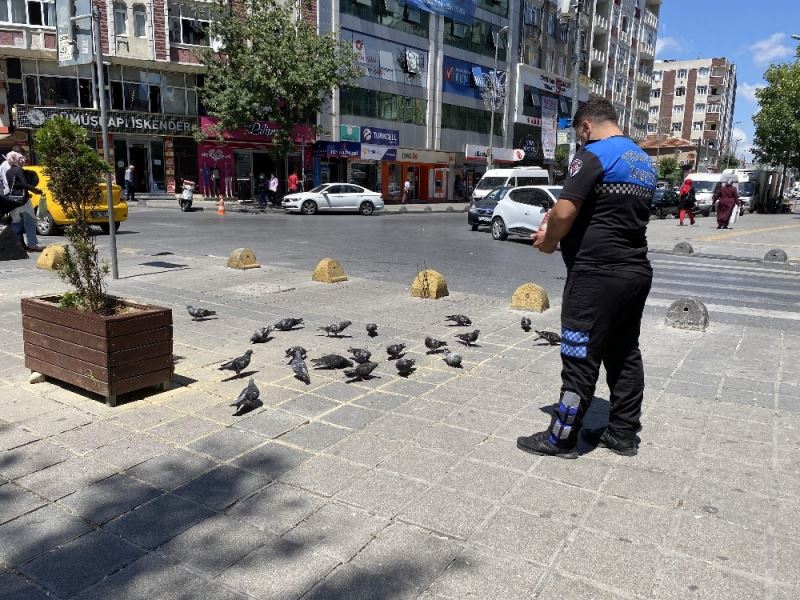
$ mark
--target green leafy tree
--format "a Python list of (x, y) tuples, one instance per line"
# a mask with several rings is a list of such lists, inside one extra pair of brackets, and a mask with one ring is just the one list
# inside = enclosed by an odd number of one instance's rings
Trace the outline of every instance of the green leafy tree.
[(658, 173), (659, 179), (673, 183), (675, 179), (679, 176), (681, 170), (680, 165), (676, 159), (672, 157), (663, 157), (658, 164)]
[(739, 167), (740, 162), (734, 155), (730, 154), (724, 154), (720, 159), (720, 169), (734, 169)]
[(316, 130), (316, 115), (331, 97), (334, 88), (345, 86), (364, 74), (356, 61), (356, 56), (351, 46), (336, 39), (333, 34), (318, 35), (315, 22), (297, 16), (297, 4), (308, 5), (306, 0), (297, 3), (278, 0), (249, 0), (241, 10), (219, 8), (210, 29), (213, 46), (200, 52), (200, 58), (207, 70), (201, 95), (209, 114), (219, 120), (216, 132), (200, 132), (204, 135), (219, 135), (223, 131), (246, 126), (257, 120), (272, 122), (276, 128), (273, 138), (279, 153), (294, 147), (294, 128), (296, 124), (307, 124)]
[(86, 218), (90, 207), (101, 202), (101, 177), (112, 169), (87, 143), (88, 135), (86, 130), (63, 117), (56, 117), (47, 121), (34, 135), (34, 146), (43, 166), (44, 175), (50, 179), (48, 184), (53, 200), (61, 206), (65, 215), (73, 221), (66, 229), (66, 236), (70, 243), (66, 250), (64, 260), (58, 270), (59, 276), (75, 290), (65, 296), (70, 304), (95, 313), (104, 313), (107, 309), (104, 280), (109, 266), (100, 263), (94, 233)]

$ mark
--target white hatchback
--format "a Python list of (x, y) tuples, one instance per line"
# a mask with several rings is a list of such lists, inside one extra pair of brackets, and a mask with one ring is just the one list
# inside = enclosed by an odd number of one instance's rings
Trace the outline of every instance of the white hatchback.
[(545, 215), (553, 206), (557, 200), (562, 189), (558, 186), (525, 186), (511, 189), (497, 204), (493, 212), (491, 224), (492, 237), (496, 240), (505, 240), (510, 235), (514, 235), (528, 237), (538, 230)]
[(358, 212), (363, 215), (369, 215), (384, 208), (384, 202), (380, 194), (354, 184), (336, 183), (328, 183), (316, 187), (311, 190), (287, 195), (282, 199), (282, 208), (289, 212), (298, 212), (303, 214), (312, 215), (320, 211), (331, 211)]

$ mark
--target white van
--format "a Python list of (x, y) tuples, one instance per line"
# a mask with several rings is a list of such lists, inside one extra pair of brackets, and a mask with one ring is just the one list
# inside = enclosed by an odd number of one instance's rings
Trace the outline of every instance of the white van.
[(705, 216), (709, 216), (712, 210), (714, 203), (713, 195), (719, 190), (724, 176), (718, 173), (691, 173), (686, 176), (692, 180), (695, 192), (696, 202), (697, 209)]
[(515, 187), (533, 185), (550, 185), (549, 173), (541, 167), (533, 166), (531, 167), (519, 167), (504, 169), (491, 169), (487, 171), (476, 185), (472, 194), (472, 201), (474, 202), (483, 198), (492, 190), (499, 187)]

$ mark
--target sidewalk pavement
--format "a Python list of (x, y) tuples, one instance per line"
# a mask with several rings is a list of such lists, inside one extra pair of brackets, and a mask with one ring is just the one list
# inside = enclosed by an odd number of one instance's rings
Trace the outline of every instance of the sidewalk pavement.
[[(310, 282), (310, 273), (271, 267), (242, 272), (226, 269), (221, 260), (170, 255), (168, 266), (150, 264), (151, 256), (121, 254), (123, 279), (109, 283), (112, 293), (173, 307), (176, 365), (173, 388), (135, 393), (121, 406), (109, 409), (98, 398), (54, 381), (30, 386), (23, 362), (19, 298), (63, 289), (55, 275), (35, 270), (31, 261), (4, 264), (0, 303), (1, 359), (0, 402), (0, 598), (60, 598), (374, 598), (793, 599), (800, 595), (800, 428), (800, 374), (794, 366), (800, 347), (798, 332), (713, 323), (705, 334), (668, 329), (661, 318), (646, 317), (641, 340), (647, 383), (639, 456), (626, 458), (589, 446), (578, 461), (529, 456), (516, 449), (515, 438), (547, 427), (559, 387), (559, 348), (540, 345), (519, 327), (520, 314), (494, 298), (458, 293), (437, 301), (411, 299), (407, 287), (358, 277), (334, 286)], [(354, 346), (370, 348), (380, 362), (375, 379), (347, 385), (338, 371), (313, 371), (308, 387), (294, 379), (283, 355), (286, 347), (303, 344), (312, 358)], [(437, 355), (425, 355), (424, 336), (431, 335), (456, 343), (444, 315), (465, 312), (482, 332), (478, 347), (463, 350), (464, 369), (450, 369)], [(229, 406), (248, 379), (227, 380), (216, 366), (250, 347), (255, 351), (250, 368), (265, 406), (240, 418)], [(247, 343), (253, 329), (287, 316), (304, 317), (306, 327), (255, 347)], [(418, 369), (408, 378), (399, 377), (382, 348), (403, 341)], [(600, 384), (586, 427), (601, 428), (608, 415), (608, 390)], [(354, 321), (343, 339), (321, 337), (316, 328), (342, 317)], [(532, 318), (535, 329), (559, 329), (558, 306)], [(219, 317), (202, 323), (190, 322), (185, 304), (215, 309)], [(370, 340), (363, 329), (366, 321), (378, 322), (380, 336)]]

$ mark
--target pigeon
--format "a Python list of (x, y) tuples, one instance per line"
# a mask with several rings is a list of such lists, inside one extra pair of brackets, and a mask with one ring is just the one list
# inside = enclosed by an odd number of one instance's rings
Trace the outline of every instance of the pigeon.
[(562, 337), (558, 334), (553, 332), (536, 330), (534, 332), (538, 335), (538, 339), (542, 339), (549, 343), (552, 346), (559, 345), (562, 341)]
[(229, 406), (236, 406), (237, 409), (233, 416), (240, 416), (257, 408), (262, 404), (259, 398), (260, 392), (255, 384), (253, 379), (251, 378), (246, 388), (242, 390), (234, 403)]
[(360, 348), (349, 348), (348, 350), (352, 355), (354, 360), (358, 363), (362, 364), (369, 361), (371, 357), (371, 353), (369, 350)]
[(223, 370), (234, 371), (237, 377), (240, 376), (240, 372), (244, 370), (249, 365), (253, 351), (248, 349), (243, 355), (224, 363), (217, 370)]
[(373, 323), (368, 323), (366, 326), (366, 330), (368, 334), (370, 337), (374, 337), (378, 335), (377, 328), (377, 324)]
[(310, 383), (310, 379), (307, 367), (304, 361), (299, 353), (295, 354), (290, 363), (292, 369), (294, 373), (296, 378), (302, 381), (308, 385)]
[(341, 332), (352, 324), (352, 322), (348, 320), (343, 320), (341, 321), (337, 321), (330, 325), (324, 327), (320, 327), (319, 330), (325, 331), (327, 336), (329, 336), (332, 334), (337, 338)]
[(370, 362), (357, 365), (355, 368), (344, 371), (345, 376), (352, 379), (359, 379), (363, 380), (369, 378), (371, 372), (377, 367), (377, 363)]
[(301, 359), (305, 359), (307, 356), (307, 351), (303, 347), (299, 346), (294, 346), (286, 349), (285, 356), (288, 358), (293, 358), (295, 355), (300, 354)]
[(267, 326), (259, 329), (254, 332), (250, 339), (250, 343), (264, 343), (270, 340), (270, 335), (273, 330), (273, 326)]
[(456, 326), (470, 326), (473, 322), (466, 316), (461, 314), (452, 315), (446, 316), (445, 320), (453, 322)]
[(472, 332), (460, 334), (456, 334), (456, 337), (460, 339), (463, 343), (469, 347), (477, 341), (480, 331), (476, 329)]
[(415, 363), (415, 359), (409, 358), (404, 358), (398, 360), (395, 365), (400, 375), (406, 375), (410, 374), (413, 368)]
[(191, 317), (193, 321), (203, 320), (209, 317), (218, 314), (214, 311), (202, 308), (195, 308), (191, 305), (187, 305), (187, 310)]
[(461, 355), (451, 351), (448, 349), (444, 349), (444, 360), (448, 366), (456, 368), (461, 368), (462, 357)]
[(303, 324), (303, 318), (284, 318), (279, 321), (274, 325), (275, 329), (282, 331), (287, 331), (291, 330), (298, 325)]
[(386, 350), (388, 354), (390, 359), (396, 359), (401, 357), (405, 348), (405, 344), (396, 344), (387, 346)]
[(311, 362), (315, 365), (314, 369), (339, 369), (348, 368), (353, 366), (353, 362), (345, 357), (337, 354), (329, 354), (315, 359), (311, 359)]
[(425, 337), (425, 345), (429, 350), (428, 354), (439, 352), (441, 348), (447, 345), (447, 342), (443, 341), (430, 337)]
[(531, 321), (528, 317), (522, 317), (520, 324), (522, 329), (526, 332), (530, 332), (532, 326)]

